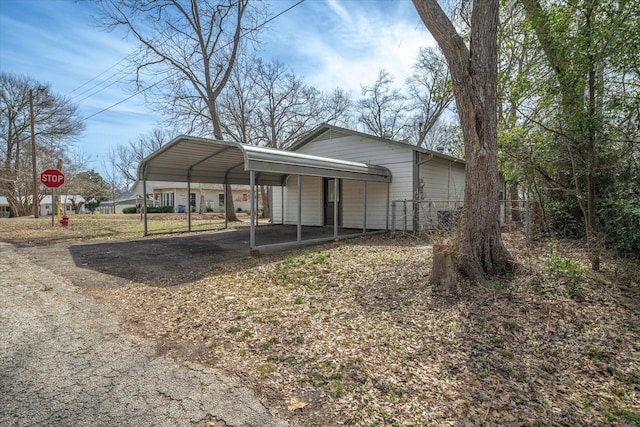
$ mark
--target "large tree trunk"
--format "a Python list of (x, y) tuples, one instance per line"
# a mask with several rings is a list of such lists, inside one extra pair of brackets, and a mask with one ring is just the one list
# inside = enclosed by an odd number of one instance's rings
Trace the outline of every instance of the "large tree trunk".
[(266, 186), (262, 185), (259, 187), (262, 204), (263, 209), (262, 210), (262, 218), (271, 218), (271, 209), (270, 188)]
[(235, 211), (235, 207), (233, 199), (233, 195), (231, 185), (225, 183), (224, 187), (225, 191), (225, 210), (227, 221), (234, 222), (239, 221)]
[(423, 21), (441, 48), (448, 62), (452, 78), (454, 95), (463, 132), (466, 164), (465, 185), (465, 208), (462, 215), (457, 245), (459, 249), (458, 268), (470, 279), (484, 284), (485, 277), (510, 270), (513, 266), (512, 258), (502, 242), (499, 217), (499, 181), (497, 161), (497, 48), (498, 0), (474, 1), (471, 20), (471, 38), (469, 50), (436, 0), (412, 0)]

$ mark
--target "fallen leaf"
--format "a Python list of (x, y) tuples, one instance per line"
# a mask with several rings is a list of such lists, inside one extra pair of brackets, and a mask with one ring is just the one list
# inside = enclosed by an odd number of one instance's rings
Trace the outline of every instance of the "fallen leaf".
[(301, 409), (307, 406), (307, 403), (299, 400), (295, 397), (294, 397), (290, 399), (288, 407), (287, 407), (289, 411), (294, 411), (300, 409)]

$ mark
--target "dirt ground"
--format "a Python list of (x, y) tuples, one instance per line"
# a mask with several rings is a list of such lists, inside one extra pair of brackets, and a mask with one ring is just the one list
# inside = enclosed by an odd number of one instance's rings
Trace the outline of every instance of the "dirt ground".
[[(27, 256), (32, 262), (68, 280), (99, 301), (113, 303), (110, 293), (114, 289), (122, 289), (135, 284), (159, 288), (175, 289), (199, 281), (231, 264), (249, 262), (254, 266), (262, 262), (268, 262), (295, 249), (291, 248), (270, 249), (256, 257), (251, 255), (249, 249), (249, 227), (236, 225), (236, 228), (211, 232), (180, 233), (146, 237), (132, 240), (84, 242), (76, 239), (56, 238), (48, 239), (24, 237), (18, 232), (3, 236), (4, 240), (14, 245), (22, 255)], [(326, 399), (313, 392), (302, 395), (306, 402), (314, 402), (307, 407), (303, 418), (299, 412), (291, 420), (294, 425), (335, 425), (331, 410), (325, 410)], [(207, 363), (201, 356), (202, 348), (170, 339), (157, 339), (156, 343), (158, 353), (181, 359)], [(296, 237), (296, 227), (278, 225), (258, 228), (256, 239), (259, 244), (281, 243), (285, 241), (294, 241)], [(269, 406), (280, 407), (282, 414), (288, 412), (283, 405), (286, 399), (280, 392), (240, 374), (239, 379), (248, 384)], [(333, 228), (305, 227), (302, 235), (305, 240), (331, 236)], [(137, 324), (124, 317), (122, 326), (134, 333), (142, 334)], [(238, 372), (227, 370), (226, 374), (238, 376)]]
[[(131, 240), (115, 241), (101, 241), (85, 243), (53, 239), (34, 239), (15, 237), (7, 240), (26, 254), (37, 264), (47, 268), (72, 281), (78, 287), (89, 287), (120, 286), (132, 283), (138, 283), (156, 287), (175, 286), (196, 281), (206, 276), (223, 263), (232, 260), (241, 260), (249, 257), (249, 229), (245, 226), (221, 231), (153, 236)], [(267, 244), (295, 240), (295, 227), (277, 225), (258, 228), (256, 239), (259, 244)], [(328, 235), (332, 230), (319, 227), (307, 227), (304, 231), (303, 239), (310, 239)], [(287, 249), (272, 249), (267, 252), (273, 254), (286, 252)]]
[[(463, 283), (454, 295), (437, 295), (428, 284), (431, 258), (430, 243), (411, 236), (400, 238), (381, 235), (301, 249), (290, 249), (249, 256), (247, 228), (233, 231), (200, 232), (118, 240), (94, 240), (25, 237), (25, 233), (4, 233), (0, 228), (0, 239), (12, 243), (34, 262), (66, 278), (100, 302), (117, 307), (125, 329), (155, 341), (158, 353), (211, 366), (240, 380), (260, 396), (265, 405), (287, 415), (292, 426), (357, 425), (361, 426), (548, 425), (598, 425), (631, 426), (640, 424), (640, 284), (637, 277), (638, 261), (606, 256), (602, 273), (589, 272), (584, 247), (580, 242), (526, 242), (517, 233), (503, 236), (520, 269), (513, 277), (496, 278), (482, 287)], [(279, 238), (295, 229), (264, 227)]]

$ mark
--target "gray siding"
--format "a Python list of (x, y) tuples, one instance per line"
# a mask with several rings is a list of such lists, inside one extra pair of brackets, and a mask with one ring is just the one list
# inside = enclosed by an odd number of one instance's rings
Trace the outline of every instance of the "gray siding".
[(422, 199), (427, 200), (464, 200), (464, 165), (460, 163), (455, 163), (443, 159), (435, 158), (430, 161), (422, 164), (420, 167), (420, 174), (422, 195)]
[[(323, 199), (322, 178), (302, 176), (302, 192), (301, 196), (302, 206), (302, 225), (321, 226), (323, 222)], [(286, 187), (272, 187), (273, 195), (273, 222), (278, 224), (282, 223), (282, 209), (281, 194), (283, 189), (285, 198), (284, 213), (284, 224), (297, 224), (298, 220), (298, 176), (289, 176)]]
[[(306, 154), (367, 163), (386, 167), (391, 171), (392, 181), (389, 188), (390, 200), (413, 199), (413, 151), (411, 146), (404, 147), (390, 144), (357, 136), (349, 136), (310, 142), (297, 151)], [(343, 188), (343, 197), (346, 201), (343, 205), (343, 225), (347, 227), (362, 228), (363, 208), (363, 183), (344, 181)], [(387, 184), (370, 184), (367, 191), (368, 206), (367, 217), (367, 227), (385, 229), (387, 225), (386, 217), (387, 211)], [(344, 192), (348, 188), (349, 194)]]
[[(392, 181), (389, 187), (384, 183), (367, 183), (367, 202), (366, 225), (367, 229), (380, 229), (393, 228), (391, 206), (386, 202), (409, 200), (420, 198), (427, 200), (462, 200), (464, 196), (464, 164), (437, 157), (420, 165), (419, 176), (421, 180), (422, 193), (418, 194), (418, 188), (414, 188), (415, 153), (412, 146), (406, 145), (391, 144), (357, 135), (342, 136), (309, 142), (296, 151), (305, 154), (366, 163), (387, 167), (391, 171)], [(342, 196), (341, 203), (343, 227), (359, 229), (363, 228), (364, 211), (364, 183), (356, 180), (342, 180)], [(323, 186), (321, 178), (304, 177), (303, 182), (303, 225), (322, 225), (324, 218)], [(291, 176), (284, 191), (286, 203), (285, 210), (285, 224), (297, 224), (297, 177)], [(395, 219), (395, 228), (413, 230), (414, 212), (411, 203), (405, 218), (401, 202), (397, 209)], [(282, 213), (280, 188), (273, 188), (273, 223), (281, 223)], [(437, 221), (437, 210), (448, 210), (447, 206), (433, 204), (433, 221)], [(419, 220), (428, 212), (423, 207), (421, 212), (415, 212)], [(387, 222), (387, 210), (390, 216)]]

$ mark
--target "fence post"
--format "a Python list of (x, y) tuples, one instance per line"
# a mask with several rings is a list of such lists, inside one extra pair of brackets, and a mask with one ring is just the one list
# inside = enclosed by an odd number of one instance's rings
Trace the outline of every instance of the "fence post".
[(407, 230), (407, 201), (408, 200), (404, 199), (403, 204), (403, 234), (406, 234)]
[(396, 201), (392, 201), (391, 205), (392, 209), (392, 213), (391, 220), (392, 222), (391, 227), (392, 235), (395, 236), (395, 231), (396, 225), (395, 220), (396, 222)]

